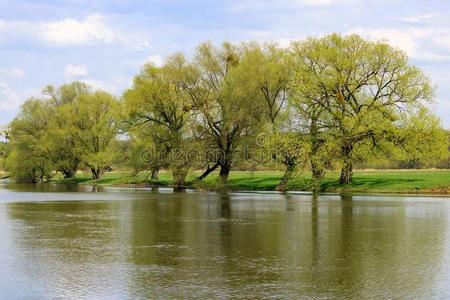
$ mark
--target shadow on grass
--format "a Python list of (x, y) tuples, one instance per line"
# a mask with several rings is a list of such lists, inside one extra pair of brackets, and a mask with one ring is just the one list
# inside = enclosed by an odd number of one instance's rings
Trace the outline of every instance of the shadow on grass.
[(238, 178), (230, 179), (228, 180), (228, 184), (232, 187), (239, 188), (243, 188), (251, 190), (274, 190), (277, 185), (280, 179), (280, 177), (276, 176), (272, 176), (270, 177), (266, 177), (262, 178), (258, 177)]
[(406, 179), (398, 178), (387, 179), (375, 178), (355, 178), (351, 184), (345, 185), (340, 185), (338, 180), (332, 180), (321, 183), (321, 190), (324, 191), (336, 189), (351, 189), (355, 188), (355, 189), (363, 187), (367, 189), (372, 189), (383, 188), (401, 185), (408, 185), (404, 188), (410, 188), (409, 184), (420, 182), (424, 180), (410, 178)]
[(87, 182), (91, 180), (91, 178), (87, 177), (73, 177), (71, 178), (65, 178), (52, 180), (50, 181), (51, 183), (66, 184), (77, 184)]

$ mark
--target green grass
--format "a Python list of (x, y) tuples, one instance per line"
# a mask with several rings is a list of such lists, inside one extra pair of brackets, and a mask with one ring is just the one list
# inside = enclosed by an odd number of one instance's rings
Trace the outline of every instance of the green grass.
[[(349, 185), (343, 186), (338, 184), (337, 179), (339, 175), (338, 172), (329, 172), (322, 182), (322, 192), (361, 192), (394, 193), (450, 193), (450, 170), (397, 170), (393, 171), (377, 170), (375, 171), (355, 171), (353, 183)], [(172, 177), (170, 172), (161, 172), (159, 181), (153, 181), (146, 180), (148, 173), (141, 173), (137, 176), (133, 176), (126, 172), (112, 172), (104, 175), (102, 179), (93, 181), (87, 173), (78, 173), (76, 178), (68, 179), (56, 178), (51, 182), (58, 183), (67, 183), (109, 185), (122, 185), (171, 186)], [(274, 190), (284, 172), (278, 171), (232, 171), (229, 178), (228, 187), (233, 190)], [(310, 174), (307, 172), (302, 172), (293, 177), (288, 186), (289, 190), (307, 191), (310, 190)], [(213, 173), (203, 181), (197, 184), (193, 187), (200, 189), (214, 189), (220, 187), (218, 173)], [(188, 183), (198, 176), (201, 172), (193, 172), (187, 177)]]
[(161, 172), (160, 176), (160, 180), (156, 181), (151, 181), (147, 180), (147, 173), (141, 173), (136, 176), (130, 173), (126, 172), (110, 172), (105, 174), (101, 179), (95, 180), (92, 179), (90, 173), (78, 172), (75, 178), (71, 178), (67, 179), (59, 177), (54, 178), (51, 182), (53, 183), (68, 184), (90, 184), (105, 185), (132, 185), (143, 184), (163, 186), (168, 186), (171, 184), (172, 178), (171, 174), (168, 172)]
[(417, 192), (438, 193), (446, 193), (450, 192), (450, 170), (401, 170), (399, 171), (356, 171), (354, 177), (353, 183), (344, 187), (340, 186), (336, 180), (326, 179), (322, 185), (323, 190), (328, 191), (336, 191), (340, 192), (344, 191), (353, 192), (378, 192), (401, 193), (413, 193)]

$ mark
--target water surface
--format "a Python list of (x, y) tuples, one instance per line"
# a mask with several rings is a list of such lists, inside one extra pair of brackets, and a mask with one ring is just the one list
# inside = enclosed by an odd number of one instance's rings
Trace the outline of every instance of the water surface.
[(212, 299), (239, 298), (250, 299), (265, 298), (284, 299), (318, 298), (379, 299), (450, 298), (449, 223), (450, 211), (449, 198), (406, 196), (349, 196), (325, 195), (318, 197), (304, 194), (244, 193), (221, 194), (188, 192), (179, 194), (163, 188), (160, 192), (39, 185), (0, 185), (0, 299), (53, 297), (110, 299), (137, 298), (199, 298)]

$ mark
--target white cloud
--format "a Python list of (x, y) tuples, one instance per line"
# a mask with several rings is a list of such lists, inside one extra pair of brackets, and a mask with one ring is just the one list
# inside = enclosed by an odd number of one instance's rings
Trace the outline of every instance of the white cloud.
[(406, 52), (410, 57), (423, 60), (437, 61), (450, 60), (450, 37), (450, 28), (441, 28), (433, 27), (421, 28), (417, 27), (395, 28), (370, 28), (356, 27), (349, 30), (348, 33), (357, 33), (367, 38), (376, 39), (384, 39), (392, 45)]
[(407, 17), (399, 18), (397, 20), (405, 22), (413, 23), (417, 23), (422, 21), (429, 20), (439, 17), (437, 15), (433, 14), (424, 14), (420, 15)]
[(411, 31), (391, 28), (378, 28), (374, 29), (359, 27), (351, 28), (348, 33), (354, 33), (373, 39), (385, 39), (392, 45), (406, 52), (409, 56), (414, 56), (417, 50), (418, 46), (414, 35)]
[(87, 67), (84, 65), (75, 65), (69, 64), (65, 66), (64, 72), (66, 77), (71, 78), (77, 77), (88, 76), (89, 74)]
[(41, 24), (40, 29), (43, 37), (48, 43), (59, 45), (78, 45), (89, 44), (98, 42), (105, 43), (111, 43), (116, 40), (116, 36), (114, 32), (105, 22), (104, 18), (100, 15), (91, 15), (82, 20), (70, 19), (72, 18), (66, 19), (60, 21), (48, 22)]
[(22, 41), (40, 44), (50, 47), (104, 45), (118, 44), (132, 50), (138, 51), (150, 48), (150, 37), (148, 32), (138, 31), (132, 31), (125, 27), (114, 26), (117, 22), (112, 19), (102, 15), (96, 14), (89, 15), (81, 19), (67, 18), (59, 20), (41, 22), (21, 20), (0, 20), (0, 42), (5, 42)]

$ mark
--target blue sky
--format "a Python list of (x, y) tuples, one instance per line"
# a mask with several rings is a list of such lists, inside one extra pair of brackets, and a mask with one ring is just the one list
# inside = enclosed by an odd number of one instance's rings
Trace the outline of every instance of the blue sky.
[(372, 39), (384, 39), (407, 52), (413, 63), (421, 67), (437, 86), (436, 101), (433, 107), (443, 120), (446, 127), (450, 129), (450, 1), (422, 0), (228, 0), (209, 1), (203, 0), (192, 1), (170, 0), (151, 1), (135, 0), (126, 1), (114, 0), (74, 0), (20, 1), (0, 0), (0, 125), (9, 122), (15, 115), (21, 103), (31, 96), (39, 96), (41, 89), (49, 83), (57, 85), (74, 80), (82, 80), (97, 88), (105, 89), (117, 95), (130, 84), (132, 78), (144, 63), (151, 61), (158, 63), (171, 53), (179, 51), (192, 53), (199, 42), (206, 41), (221, 43), (224, 39), (236, 42), (249, 40), (275, 41), (285, 46), (292, 40), (310, 36), (318, 36), (332, 32), (357, 33)]

